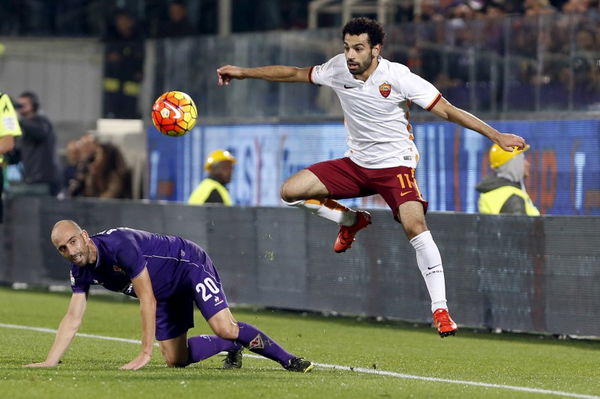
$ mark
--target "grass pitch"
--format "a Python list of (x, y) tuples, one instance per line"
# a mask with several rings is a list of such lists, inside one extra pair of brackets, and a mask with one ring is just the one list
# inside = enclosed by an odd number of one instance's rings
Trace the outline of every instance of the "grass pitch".
[[(23, 364), (44, 360), (55, 334), (0, 326), (0, 397), (5, 398), (192, 398), (206, 397), (235, 398), (414, 398), (440, 397), (449, 398), (498, 398), (569, 397), (590, 398), (600, 394), (600, 342), (561, 341), (530, 336), (484, 334), (461, 329), (456, 337), (440, 339), (434, 329), (413, 327), (395, 323), (376, 323), (346, 318), (329, 318), (295, 313), (233, 309), (236, 318), (256, 325), (290, 351), (318, 363), (354, 367), (355, 371), (334, 369), (319, 365), (309, 374), (289, 373), (273, 361), (246, 356), (241, 370), (221, 370), (223, 356), (218, 356), (182, 369), (166, 369), (157, 347), (151, 364), (140, 371), (122, 371), (118, 368), (135, 357), (140, 349), (136, 344), (77, 336), (59, 367), (48, 369), (22, 368)], [(56, 328), (68, 305), (69, 295), (0, 289), (0, 323), (33, 327)], [(139, 340), (139, 312), (137, 302), (117, 301), (91, 295), (80, 333)], [(209, 333), (208, 327), (197, 311), (196, 326), (189, 335)], [(516, 390), (491, 384), (542, 390), (537, 392)], [(366, 374), (360, 368), (367, 369), (384, 374)], [(476, 387), (459, 381), (485, 384)], [(427, 380), (419, 377), (429, 377), (446, 380)]]

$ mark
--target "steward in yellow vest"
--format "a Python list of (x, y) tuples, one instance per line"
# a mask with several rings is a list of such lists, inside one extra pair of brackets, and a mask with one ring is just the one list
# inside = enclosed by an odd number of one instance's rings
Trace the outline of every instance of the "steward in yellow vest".
[(205, 203), (220, 203), (228, 206), (232, 206), (232, 201), (226, 186), (231, 180), (233, 169), (233, 165), (237, 161), (230, 152), (225, 150), (215, 150), (208, 155), (204, 168), (209, 174), (192, 193), (188, 200), (188, 204), (193, 205), (201, 205)]
[(521, 150), (516, 149), (512, 152), (505, 151), (495, 143), (491, 148), (489, 155), (491, 168), (495, 171), (493, 175), (487, 176), (476, 187), (477, 191), (481, 193), (479, 199), (479, 212), (486, 214), (506, 214), (536, 216), (540, 215), (539, 211), (532, 202), (524, 187), (524, 180), (529, 174), (529, 163), (525, 158), (523, 152), (531, 148), (527, 145)]
[(3, 155), (14, 148), (15, 140), (15, 136), (21, 136), (22, 132), (19, 123), (18, 118), (11, 100), (7, 94), (0, 92), (0, 224), (2, 223), (3, 217), (3, 211), (2, 194), (4, 186), (4, 159)]

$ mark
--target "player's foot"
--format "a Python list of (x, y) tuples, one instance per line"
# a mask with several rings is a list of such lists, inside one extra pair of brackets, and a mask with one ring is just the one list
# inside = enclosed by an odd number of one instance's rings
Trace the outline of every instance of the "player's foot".
[(308, 373), (309, 372), (314, 368), (314, 364), (313, 364), (309, 361), (301, 357), (297, 357), (292, 359), (291, 358), (289, 365), (284, 368), (288, 370), (288, 371), (304, 373)]
[(240, 349), (236, 351), (228, 352), (228, 353), (224, 360), (223, 368), (226, 369), (238, 369), (242, 367), (242, 360), (243, 356), (242, 354), (243, 348)]
[(455, 335), (457, 330), (457, 326), (450, 316), (447, 309), (440, 308), (435, 310), (433, 314), (433, 325), (437, 328), (439, 335), (443, 338), (451, 335)]
[(368, 212), (364, 211), (357, 211), (355, 224), (351, 226), (340, 226), (340, 229), (338, 235), (334, 244), (334, 250), (336, 253), (340, 253), (344, 252), (351, 247), (352, 244), (358, 231), (367, 227), (371, 222), (371, 216)]

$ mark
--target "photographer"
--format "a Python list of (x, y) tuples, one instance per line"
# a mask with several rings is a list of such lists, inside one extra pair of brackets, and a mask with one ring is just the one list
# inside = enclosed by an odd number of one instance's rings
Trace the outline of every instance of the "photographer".
[(23, 181), (24, 185), (10, 188), (14, 195), (54, 195), (58, 194), (59, 188), (55, 149), (56, 137), (52, 124), (47, 117), (38, 113), (40, 105), (37, 95), (33, 92), (27, 91), (20, 95), (15, 106), (19, 114), (19, 121), (23, 134), (22, 138), (18, 144), (23, 166)]

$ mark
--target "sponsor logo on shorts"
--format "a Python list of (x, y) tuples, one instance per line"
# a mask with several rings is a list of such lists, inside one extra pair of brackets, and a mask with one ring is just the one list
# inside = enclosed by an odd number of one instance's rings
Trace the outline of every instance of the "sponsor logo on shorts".
[(264, 343), (260, 334), (259, 334), (249, 343), (248, 348), (249, 349), (255, 349), (255, 348), (259, 349), (263, 349), (264, 347)]
[(224, 302), (225, 301), (221, 298), (217, 296), (215, 296), (214, 299), (214, 306), (217, 306)]
[(347, 89), (352, 89), (356, 87), (357, 86), (349, 86), (345, 84), (344, 83), (344, 88)]
[(408, 190), (410, 191), (401, 192), (400, 195), (402, 197), (413, 192), (412, 190)]
[(392, 88), (391, 84), (390, 84), (386, 82), (386, 83), (381, 84), (379, 87), (379, 91), (381, 95), (385, 98), (386, 98), (390, 95)]

